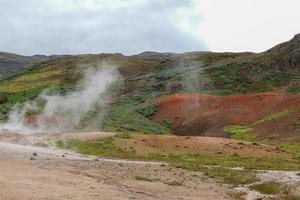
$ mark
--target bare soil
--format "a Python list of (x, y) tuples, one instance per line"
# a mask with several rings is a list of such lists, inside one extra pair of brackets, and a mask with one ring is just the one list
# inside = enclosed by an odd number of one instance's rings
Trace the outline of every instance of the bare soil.
[(256, 93), (252, 94), (248, 94), (228, 96), (216, 96), (192, 94), (178, 94), (157, 98), (156, 101), (159, 105), (158, 110), (153, 117), (153, 121), (158, 122), (166, 121), (170, 123), (173, 131), (179, 135), (196, 135), (207, 136), (228, 137), (229, 135), (223, 131), (223, 127), (230, 125), (239, 125), (244, 124), (249, 125), (254, 123), (266, 116), (272, 114), (288, 109), (293, 109), (293, 112), (277, 119), (255, 125), (251, 133), (262, 139), (273, 139), (279, 141), (285, 140), (296, 141), (300, 141), (300, 96), (284, 93)]
[[(29, 139), (34, 135), (22, 135), (15, 133), (2, 133), (0, 139), (6, 142), (0, 142), (0, 200), (39, 200), (43, 199), (52, 200), (70, 199), (77, 200), (87, 199), (92, 200), (141, 199), (184, 199), (205, 200), (230, 199), (227, 195), (229, 189), (225, 186), (212, 179), (208, 178), (199, 172), (192, 172), (181, 169), (171, 167), (167, 165), (160, 165), (162, 163), (106, 159), (84, 156), (67, 151), (31, 146), (30, 142), (34, 143), (37, 141)], [(37, 136), (39, 143), (42, 138), (50, 138), (55, 136)], [(103, 135), (100, 133), (91, 133), (86, 135), (89, 139), (92, 135)], [(84, 134), (75, 133), (74, 136), (82, 138)]]

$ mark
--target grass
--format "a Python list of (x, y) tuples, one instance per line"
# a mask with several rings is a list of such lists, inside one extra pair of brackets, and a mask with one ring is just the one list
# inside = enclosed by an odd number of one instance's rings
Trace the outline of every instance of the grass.
[(279, 145), (278, 146), (279, 149), (293, 153), (300, 153), (300, 144), (295, 144), (283, 143)]
[[(80, 153), (90, 155), (111, 157), (127, 159), (159, 161), (163, 161), (168, 163), (174, 167), (194, 171), (201, 171), (210, 178), (219, 178), (224, 181), (224, 183), (234, 186), (249, 184), (252, 184), (258, 181), (254, 171), (251, 169), (265, 169), (288, 170), (300, 170), (300, 162), (286, 158), (262, 157), (254, 157), (250, 156), (246, 157), (242, 157), (236, 154), (230, 155), (229, 156), (219, 155), (194, 154), (182, 153), (171, 154), (167, 152), (138, 154), (134, 146), (127, 148), (119, 148), (117, 140), (130, 140), (132, 136), (126, 133), (124, 133), (117, 136), (101, 139), (94, 141), (81, 141), (76, 139), (72, 139), (65, 142), (61, 141), (56, 141), (56, 146), (74, 150)], [(250, 189), (258, 191), (264, 194), (275, 194), (284, 195), (285, 199), (292, 200), (299, 200), (294, 196), (287, 197), (287, 193), (279, 193), (284, 189), (280, 184), (273, 182), (269, 183), (265, 183), (252, 185)], [(134, 176), (135, 180), (151, 182), (160, 181), (152, 178), (141, 176)], [(163, 181), (163, 183), (172, 186), (182, 186), (182, 182), (176, 181)], [(236, 199), (242, 199), (243, 194), (235, 194)], [(244, 167), (244, 170), (231, 169), (231, 167)]]
[(231, 125), (229, 126), (224, 127), (224, 131), (230, 134), (230, 138), (240, 140), (251, 141), (255, 139), (255, 136), (246, 133), (252, 130), (253, 129), (245, 125)]
[(116, 135), (115, 137), (124, 139), (128, 139), (132, 138), (130, 134), (131, 133), (126, 132), (125, 133), (121, 133)]
[(126, 97), (122, 97), (108, 107), (107, 108), (108, 112), (104, 120), (103, 124), (103, 128), (105, 131), (120, 132), (137, 132), (147, 134), (167, 134), (172, 133), (170, 129), (169, 124), (163, 123), (157, 123), (153, 122), (150, 118), (156, 110), (157, 106), (156, 104), (147, 103), (146, 101), (154, 98), (162, 94), (160, 93), (150, 93), (145, 94), (145, 93), (137, 95)]
[(139, 108), (136, 111), (145, 117), (147, 117), (148, 118), (153, 116), (157, 110), (158, 109), (158, 105), (156, 104), (152, 104), (154, 103), (150, 104), (143, 105)]
[(134, 153), (132, 152), (126, 152), (116, 147), (113, 142), (114, 138), (110, 137), (107, 138), (101, 139), (100, 139), (95, 142), (91, 143), (92, 142), (81, 142), (80, 140), (76, 139), (74, 139), (68, 140), (66, 144), (65, 143), (66, 148), (75, 150), (82, 154), (93, 155), (112, 156), (122, 156), (127, 154), (125, 153)]
[(258, 121), (253, 124), (254, 125), (255, 125), (265, 122), (275, 120), (284, 116), (285, 116), (294, 111), (294, 109), (290, 108), (279, 112), (268, 115), (264, 117)]
[(223, 156), (225, 155), (203, 154), (196, 154), (180, 153), (172, 154), (167, 152), (151, 153), (139, 154), (133, 146), (130, 148), (121, 148), (116, 144), (115, 140), (128, 140), (126, 135), (125, 139), (118, 137), (111, 137), (94, 141), (82, 141), (75, 139), (70, 140), (66, 141), (63, 145), (59, 141), (58, 145), (66, 148), (71, 149), (83, 154), (99, 156), (103, 156), (123, 158), (128, 159), (147, 160), (151, 160), (162, 161), (167, 162), (176, 167), (184, 168), (184, 169), (197, 171), (202, 170), (201, 166), (206, 165), (215, 165), (227, 167), (243, 167), (247, 169), (270, 169), (293, 170), (300, 170), (300, 165), (299, 161), (288, 158), (280, 157), (254, 157), (250, 156), (246, 157), (242, 157), (238, 155), (231, 155)]
[(300, 196), (290, 195), (285, 198), (287, 200), (300, 200)]
[(25, 83), (19, 82), (6, 84), (2, 84), (0, 87), (0, 91), (3, 92), (14, 93), (21, 92), (29, 90), (33, 90), (34, 89), (43, 87), (45, 88), (51, 85), (59, 85), (61, 84), (61, 80), (55, 79), (57, 80), (42, 80), (38, 82), (31, 82)]
[(55, 141), (55, 146), (58, 148), (65, 148), (65, 145), (63, 141), (62, 140), (59, 140)]
[(257, 184), (250, 186), (250, 189), (257, 191), (263, 194), (273, 195), (278, 194), (283, 190), (283, 186), (279, 183), (275, 182), (269, 182), (265, 183)]
[(235, 186), (243, 184), (248, 184), (256, 182), (258, 180), (253, 172), (248, 170), (237, 170), (229, 169), (218, 167), (212, 167), (204, 170), (205, 174), (209, 176), (210, 177), (219, 177), (223, 178), (224, 182)]
[[(134, 57), (124, 57), (120, 55), (105, 54), (97, 55), (67, 56), (67, 57), (40, 63), (28, 68), (21, 73), (5, 79), (0, 82), (0, 92), (9, 93), (7, 98), (9, 103), (4, 103), (0, 104), (0, 112), (3, 111), (3, 116), (13, 104), (35, 98), (41, 91), (50, 86), (55, 87), (62, 87), (66, 85), (74, 86), (77, 81), (82, 77), (82, 72), (85, 68), (96, 66), (99, 62), (108, 60), (117, 65), (121, 73), (126, 72), (131, 72), (124, 74), (124, 83), (122, 96), (116, 96), (117, 101), (108, 106), (108, 111), (104, 121), (103, 128), (106, 131), (129, 132), (139, 132), (149, 134), (167, 134), (172, 133), (167, 123), (153, 123), (150, 118), (157, 111), (157, 105), (150, 103), (152, 99), (158, 96), (181, 92), (206, 92), (217, 95), (225, 95), (264, 91), (288, 82), (293, 77), (280, 69), (274, 70), (273, 65), (270, 64), (270, 57), (273, 53), (255, 55), (250, 53), (195, 53), (183, 54), (179, 59), (167, 58), (169, 59), (146, 59)], [(239, 132), (232, 135), (234, 139), (251, 140), (254, 138), (246, 133)], [(258, 78), (256, 71), (260, 71), (264, 69)], [(219, 66), (210, 68), (209, 66), (216, 64)], [(254, 82), (253, 75), (257, 81)], [(97, 120), (95, 124), (100, 124)], [(1, 119), (6, 117), (0, 116)]]
[(230, 134), (230, 138), (240, 140), (248, 141), (252, 141), (256, 139), (256, 138), (254, 135), (248, 134), (247, 133), (252, 130), (253, 130), (252, 126), (254, 126), (258, 124), (274, 120), (278, 119), (285, 116), (294, 111), (294, 109), (290, 108), (287, 109), (279, 112), (273, 113), (264, 117), (256, 122), (250, 125), (230, 125), (223, 128), (224, 131)]

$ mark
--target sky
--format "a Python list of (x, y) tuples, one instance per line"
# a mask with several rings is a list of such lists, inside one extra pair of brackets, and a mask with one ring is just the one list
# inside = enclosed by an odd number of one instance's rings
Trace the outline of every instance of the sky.
[(0, 0), (0, 51), (12, 52), (25, 55), (44, 54), (48, 55), (57, 54), (78, 54), (87, 53), (118, 52), (128, 55), (136, 54), (145, 51), (174, 52), (201, 51), (212, 51), (219, 52), (230, 51), (234, 52), (243, 51), (261, 52), (281, 42), (291, 39), (296, 33), (300, 33), (300, 14), (298, 10), (300, 6), (300, 0), (160, 0), (25, 0)]

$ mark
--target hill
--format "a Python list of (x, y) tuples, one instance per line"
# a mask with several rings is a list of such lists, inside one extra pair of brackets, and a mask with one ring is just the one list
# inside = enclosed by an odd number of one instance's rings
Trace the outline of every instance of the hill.
[(173, 133), (181, 135), (204, 135), (219, 137), (230, 137), (235, 139), (248, 140), (255, 140), (284, 141), (300, 142), (299, 132), (300, 100), (300, 96), (286, 93), (255, 93), (249, 94), (226, 96), (213, 96), (193, 94), (177, 94), (158, 98), (156, 101), (159, 105), (157, 111), (152, 119), (157, 122), (166, 121), (170, 122)]
[[(106, 113), (104, 120), (96, 117), (99, 110), (96, 109), (86, 117), (78, 128), (99, 129), (118, 132), (167, 133), (198, 135), (208, 135), (229, 137), (228, 131), (223, 131), (226, 126), (243, 124), (250, 125), (264, 117), (274, 113), (283, 111), (292, 107), (297, 110), (296, 102), (293, 95), (285, 93), (297, 94), (300, 90), (300, 33), (292, 39), (261, 53), (252, 53), (248, 52), (238, 53), (191, 52), (179, 54), (148, 52), (132, 56), (125, 56), (121, 54), (93, 54), (48, 58), (41, 62), (31, 65), (21, 72), (13, 75), (0, 81), (1, 102), (0, 107), (3, 120), (7, 119), (7, 114), (17, 102), (23, 102), (34, 99), (47, 88), (51, 89), (53, 93), (65, 95), (72, 91), (77, 90), (75, 86), (82, 77), (85, 69), (96, 66), (104, 62), (116, 66), (123, 79), (122, 84), (114, 94), (111, 102), (105, 107)], [(225, 113), (223, 109), (218, 110), (213, 114), (208, 115), (213, 119), (217, 120), (213, 123), (207, 123), (207, 119), (200, 120), (205, 114), (197, 116), (197, 126), (178, 128), (179, 121), (193, 121), (194, 116), (190, 113), (179, 116), (180, 120), (176, 123), (169, 117), (161, 117), (165, 109), (169, 111), (168, 100), (174, 98), (167, 95), (194, 93), (201, 105), (206, 103), (203, 99), (210, 99), (211, 103), (209, 108), (200, 108), (196, 112), (214, 110), (214, 106), (225, 104), (231, 105)], [(274, 94), (274, 100), (283, 107), (269, 106), (268, 103), (270, 94), (257, 94), (242, 96), (246, 93), (259, 93), (262, 92), (283, 92), (283, 94)], [(249, 128), (258, 139), (262, 135), (268, 137), (263, 128), (255, 129), (264, 123)], [(290, 131), (292, 124), (286, 124), (277, 134), (288, 132), (293, 135), (299, 135), (297, 131)], [(199, 94), (223, 96), (232, 95), (242, 95), (230, 97), (196, 96)], [(195, 98), (194, 95), (183, 95), (184, 101)], [(251, 120), (247, 117), (243, 120), (236, 120), (241, 116), (252, 115)], [(235, 98), (239, 98), (236, 104), (229, 103)], [(272, 122), (280, 124), (284, 117)], [(161, 96), (166, 96), (164, 101), (158, 100)], [(258, 105), (249, 108), (245, 109), (246, 105)], [(171, 104), (173, 110), (181, 109)], [(228, 117), (232, 109), (233, 118)], [(295, 110), (293, 120), (297, 118)], [(159, 104), (164, 102), (163, 106)]]
[(0, 78), (3, 78), (16, 73), (21, 70), (35, 63), (38, 63), (45, 60), (48, 60), (55, 57), (55, 56), (48, 57), (48, 56), (41, 55), (27, 56), (23, 56), (21, 55), (4, 52), (0, 52)]

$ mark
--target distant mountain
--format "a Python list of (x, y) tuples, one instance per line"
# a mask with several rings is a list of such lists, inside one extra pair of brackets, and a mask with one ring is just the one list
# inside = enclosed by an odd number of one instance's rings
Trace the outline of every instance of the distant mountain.
[(139, 54), (133, 56), (144, 58), (162, 59), (173, 58), (179, 55), (178, 53), (173, 53), (165, 52), (167, 53), (162, 53), (150, 51), (146, 51)]
[(4, 52), (0, 52), (0, 77), (2, 78), (13, 74), (17, 72), (22, 69), (26, 68), (26, 67), (31, 65), (35, 63), (38, 63), (42, 61), (50, 59), (46, 56), (41, 55), (29, 56), (25, 56), (9, 53)]

